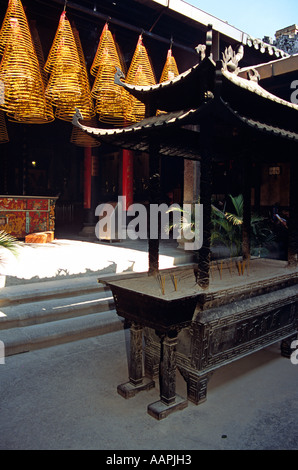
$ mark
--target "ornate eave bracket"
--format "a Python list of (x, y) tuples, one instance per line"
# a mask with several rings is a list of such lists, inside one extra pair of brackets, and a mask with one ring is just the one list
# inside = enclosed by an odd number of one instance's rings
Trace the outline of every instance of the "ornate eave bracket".
[(136, 86), (131, 86), (123, 81), (122, 80), (122, 79), (125, 80), (125, 76), (121, 69), (119, 67), (115, 67), (116, 71), (114, 78), (114, 83), (117, 85), (121, 86), (127, 90), (129, 92), (134, 90), (135, 88), (136, 90)]
[(83, 117), (79, 109), (77, 108), (75, 108), (75, 114), (73, 115), (72, 122), (73, 125), (81, 129), (82, 130), (84, 130), (84, 126), (83, 128), (82, 124), (78, 121), (83, 120)]

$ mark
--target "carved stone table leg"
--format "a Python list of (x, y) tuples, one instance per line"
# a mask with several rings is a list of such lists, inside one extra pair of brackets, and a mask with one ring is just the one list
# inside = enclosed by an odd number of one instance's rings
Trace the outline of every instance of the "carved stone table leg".
[(293, 350), (291, 347), (292, 342), (298, 339), (298, 335), (296, 334), (294, 334), (289, 337), (282, 340), (281, 343), (280, 350), (281, 348), (281, 354), (283, 357), (290, 358), (293, 352)]
[(160, 361), (160, 400), (149, 405), (147, 410), (150, 415), (159, 420), (166, 417), (173, 412), (185, 408), (188, 404), (187, 400), (177, 395), (176, 394), (176, 356), (177, 334), (176, 332), (175, 336), (166, 335), (161, 338)]
[(198, 405), (206, 401), (207, 399), (207, 385), (211, 374), (204, 375), (200, 377), (199, 377), (193, 374), (189, 374), (187, 382), (187, 388), (188, 400), (189, 400), (195, 404)]
[(145, 340), (145, 358), (144, 362), (145, 372), (145, 376), (150, 378), (153, 380), (158, 380), (159, 375), (160, 363), (160, 347), (156, 348), (157, 344), (150, 342), (147, 337)]
[(117, 390), (120, 395), (127, 399), (133, 397), (137, 393), (141, 391), (150, 389), (154, 387), (156, 382), (143, 376), (143, 330), (142, 326), (132, 322), (130, 329), (130, 347), (129, 370), (129, 381), (125, 383), (118, 386)]

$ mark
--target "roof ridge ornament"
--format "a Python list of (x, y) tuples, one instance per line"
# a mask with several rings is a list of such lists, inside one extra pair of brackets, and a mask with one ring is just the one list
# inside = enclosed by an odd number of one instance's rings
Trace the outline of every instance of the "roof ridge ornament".
[(223, 57), (222, 62), (222, 69), (223, 71), (227, 71), (236, 74), (237, 76), (240, 70), (238, 66), (238, 64), (243, 57), (244, 55), (244, 49), (243, 45), (240, 45), (238, 49), (237, 53), (233, 50), (232, 46), (227, 47), (223, 53), (222, 54)]
[(196, 52), (200, 55), (201, 62), (202, 61), (204, 60), (206, 56), (212, 58), (212, 41), (213, 35), (212, 30), (213, 32), (213, 27), (210, 23), (207, 28), (205, 44), (197, 44), (199, 45), (195, 47)]
[(196, 52), (200, 55), (200, 60), (203, 61), (206, 55), (206, 45), (204, 44), (199, 44), (199, 45), (195, 47)]
[(121, 69), (119, 67), (115, 66), (116, 72), (115, 71), (114, 82), (116, 84), (125, 87), (124, 81), (123, 83), (120, 78), (125, 79), (125, 75)]

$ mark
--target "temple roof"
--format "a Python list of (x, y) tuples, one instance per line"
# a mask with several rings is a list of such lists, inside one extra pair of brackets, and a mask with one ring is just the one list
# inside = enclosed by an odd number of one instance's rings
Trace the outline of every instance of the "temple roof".
[[(207, 116), (211, 116), (214, 123), (218, 123), (224, 127), (239, 127), (298, 142), (298, 105), (286, 101), (270, 93), (259, 85), (257, 72), (253, 69), (248, 70), (248, 78), (238, 77), (237, 61), (232, 61), (220, 68), (208, 57), (198, 64), (172, 80), (154, 86), (132, 86), (124, 85), (125, 89), (146, 104), (146, 110), (154, 114), (141, 121), (126, 127), (112, 128), (94, 128), (85, 126), (79, 122), (81, 118), (78, 110), (72, 123), (102, 142), (120, 147), (135, 150), (148, 151), (151, 137), (158, 138), (160, 145), (160, 153), (165, 155), (180, 156), (184, 158), (195, 159), (199, 158), (200, 125), (204, 123)], [(156, 109), (161, 109), (168, 112), (156, 115)], [(120, 80), (120, 74), (117, 74), (116, 81)]]
[[(198, 131), (186, 127), (196, 122), (195, 114), (196, 116), (203, 110), (199, 108), (166, 113), (156, 116), (149, 117), (137, 123), (126, 127), (109, 129), (105, 128), (95, 128), (83, 125), (78, 121), (82, 118), (78, 110), (73, 119), (73, 124), (77, 126), (88, 134), (104, 143), (128, 149), (148, 152), (150, 143), (150, 135), (161, 136), (160, 145), (160, 153), (164, 155), (178, 156), (190, 159), (199, 159), (197, 147), (198, 137)], [(173, 139), (173, 129), (175, 129), (174, 137)]]
[(279, 98), (261, 87), (256, 79), (257, 76), (252, 72), (251, 79), (242, 78), (235, 74), (227, 71), (223, 71), (221, 84), (216, 96), (223, 99), (236, 112), (248, 118), (278, 128), (293, 132), (298, 133), (298, 105)]

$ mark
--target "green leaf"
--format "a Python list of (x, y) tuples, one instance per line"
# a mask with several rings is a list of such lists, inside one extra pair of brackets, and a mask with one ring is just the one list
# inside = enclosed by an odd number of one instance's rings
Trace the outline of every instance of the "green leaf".
[[(13, 236), (6, 232), (2, 230), (1, 232), (0, 230), (0, 247), (7, 249), (16, 256), (18, 255), (18, 249), (20, 244), (18, 240)], [(0, 264), (1, 262), (1, 254), (0, 256)]]

